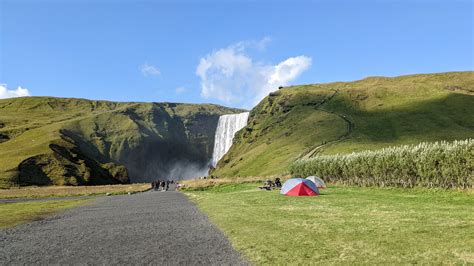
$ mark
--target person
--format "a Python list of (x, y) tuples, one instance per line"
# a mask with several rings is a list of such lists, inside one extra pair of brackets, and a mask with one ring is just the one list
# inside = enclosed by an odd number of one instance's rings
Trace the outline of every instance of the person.
[(168, 179), (166, 182), (166, 189), (164, 190), (168, 191), (169, 190), (169, 186), (170, 182)]
[(274, 181), (275, 185), (275, 186), (277, 189), (281, 189), (282, 185), (280, 179), (281, 178), (275, 178), (275, 183)]
[(273, 181), (271, 180), (267, 180), (268, 187), (271, 189), (275, 188), (273, 187), (275, 186)]
[(259, 187), (260, 189), (271, 190), (273, 186), (273, 182), (270, 180), (266, 180), (268, 181), (265, 181), (263, 186)]
[(165, 189), (165, 181), (161, 181), (160, 184), (161, 190), (164, 191)]

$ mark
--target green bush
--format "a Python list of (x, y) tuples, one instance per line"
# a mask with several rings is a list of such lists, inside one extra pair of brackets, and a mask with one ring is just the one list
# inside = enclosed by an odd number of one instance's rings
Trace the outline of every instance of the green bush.
[(409, 145), (386, 148), (381, 150), (360, 152), (344, 155), (328, 155), (299, 160), (290, 165), (290, 172), (294, 175), (299, 176), (318, 175), (330, 182), (337, 182), (350, 185), (367, 186), (425, 187), (450, 188), (473, 188), (474, 170), (474, 138), (468, 140), (449, 142), (421, 143), (417, 145)]

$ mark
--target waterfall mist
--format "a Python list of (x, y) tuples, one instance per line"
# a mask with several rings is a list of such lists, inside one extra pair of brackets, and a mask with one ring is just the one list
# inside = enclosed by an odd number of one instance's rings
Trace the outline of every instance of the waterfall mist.
[[(120, 142), (116, 142), (115, 146), (105, 146), (105, 152), (90, 144), (91, 142), (77, 137), (71, 133), (69, 136), (73, 137), (82, 148), (97, 157), (101, 154), (101, 161), (108, 161), (112, 160), (127, 167), (131, 183), (146, 182), (157, 180), (180, 180), (191, 179), (207, 175), (211, 166), (215, 167), (217, 163), (230, 149), (235, 133), (246, 126), (249, 114), (248, 112), (236, 114), (193, 117), (193, 120), (185, 122), (178, 118), (167, 117), (165, 113), (159, 113), (154, 124), (165, 128), (157, 128), (163, 133), (157, 134), (152, 129), (148, 133), (132, 139), (127, 138)], [(161, 116), (165, 116), (164, 120)], [(162, 126), (166, 123), (166, 127)]]
[(207, 157), (200, 149), (196, 149), (196, 146), (184, 141), (182, 143), (167, 141), (156, 140), (152, 141), (144, 141), (141, 147), (137, 148), (132, 151), (128, 151), (128, 155), (124, 155), (123, 163), (126, 165), (131, 177), (131, 181), (135, 183), (140, 182), (149, 182), (155, 180), (185, 180), (207, 175), (209, 168), (209, 161), (210, 153)]

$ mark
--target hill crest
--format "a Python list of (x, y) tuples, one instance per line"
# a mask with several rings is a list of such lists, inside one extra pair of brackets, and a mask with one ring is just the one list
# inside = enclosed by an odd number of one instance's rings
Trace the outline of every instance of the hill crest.
[(474, 71), (429, 74), (419, 74), (396, 77), (371, 77), (351, 82), (339, 82), (293, 86), (286, 87), (272, 93), (263, 100), (251, 111), (248, 125), (237, 134), (233, 145), (212, 174), (218, 176), (262, 176), (288, 173), (289, 165), (298, 158), (314, 156), (318, 154), (347, 153), (364, 150), (371, 150), (392, 146), (430, 141), (467, 139), (474, 137)]

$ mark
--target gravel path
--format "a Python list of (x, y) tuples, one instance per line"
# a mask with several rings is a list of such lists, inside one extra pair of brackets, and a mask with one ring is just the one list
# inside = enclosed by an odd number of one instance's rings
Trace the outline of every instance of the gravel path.
[(163, 192), (150, 191), (145, 193), (99, 198), (89, 205), (71, 209), (48, 219), (23, 225), (8, 229), (0, 230), (0, 264), (129, 264), (192, 265), (201, 264), (224, 265), (247, 264), (233, 248), (225, 237), (182, 193), (173, 191)]

